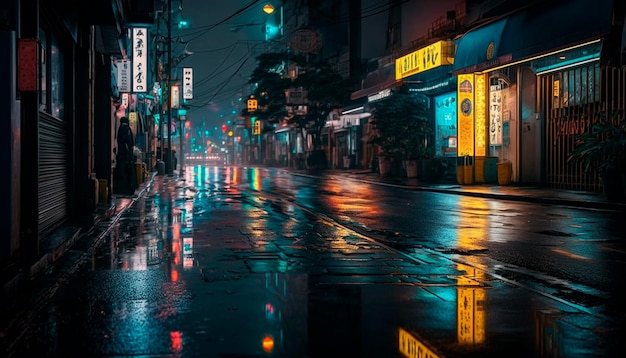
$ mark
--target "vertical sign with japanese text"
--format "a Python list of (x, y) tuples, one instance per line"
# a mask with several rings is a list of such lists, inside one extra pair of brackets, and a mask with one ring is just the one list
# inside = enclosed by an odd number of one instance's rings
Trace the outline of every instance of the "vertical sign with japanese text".
[(460, 74), (457, 79), (458, 119), (457, 127), (458, 129), (458, 156), (474, 156), (474, 78), (474, 74)]
[(130, 83), (130, 62), (125, 59), (114, 59), (112, 62), (113, 69), (115, 74), (114, 80), (116, 81), (117, 87), (118, 92), (124, 93), (131, 92)]
[(170, 96), (171, 100), (170, 103), (170, 107), (173, 109), (178, 109), (180, 106), (180, 99), (179, 86), (176, 84), (171, 86)]
[(486, 156), (488, 124), (487, 119), (487, 88), (488, 78), (487, 74), (475, 74), (475, 92), (474, 96), (475, 110), (475, 117), (474, 115), (475, 123), (475, 156)]
[(183, 68), (183, 99), (188, 100), (193, 99), (193, 69), (188, 67), (184, 67), (186, 68)]
[(133, 71), (132, 92), (146, 92), (148, 87), (147, 82), (147, 65), (148, 61), (147, 36), (147, 28), (133, 28), (132, 44), (133, 60)]

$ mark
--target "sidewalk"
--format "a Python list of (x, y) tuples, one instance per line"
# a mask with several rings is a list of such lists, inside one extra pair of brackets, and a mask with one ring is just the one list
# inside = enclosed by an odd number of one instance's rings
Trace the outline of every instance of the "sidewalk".
[[(598, 193), (547, 188), (532, 186), (523, 186), (511, 185), (505, 186), (490, 184), (481, 184), (461, 185), (451, 181), (440, 183), (423, 182), (416, 178), (388, 177), (383, 177), (368, 170), (357, 170), (348, 169), (344, 170), (327, 170), (322, 173), (328, 176), (346, 176), (363, 181), (404, 188), (412, 190), (416, 190), (437, 192), (502, 200), (521, 201), (555, 205), (561, 205), (586, 208), (609, 210), (626, 211), (626, 202), (609, 202), (602, 193)], [(299, 171), (303, 175), (307, 175), (305, 171)]]
[[(444, 183), (426, 183), (414, 178), (388, 177), (382, 177), (368, 170), (326, 170), (318, 172), (309, 172), (302, 170), (281, 169), (277, 170), (286, 170), (296, 175), (313, 176), (340, 177), (348, 176), (356, 180), (407, 189), (436, 192), (504, 200), (533, 202), (551, 205), (560, 205), (605, 210), (626, 211), (626, 203), (609, 202), (600, 193), (593, 193), (534, 187), (492, 185), (488, 184), (460, 185), (452, 182)], [(13, 302), (25, 288), (32, 288), (34, 280), (44, 275), (84, 237), (94, 236), (95, 228), (99, 225), (113, 225), (125, 210), (132, 206), (135, 201), (145, 193), (154, 180), (155, 172), (152, 176), (142, 183), (133, 196), (113, 196), (109, 206), (99, 206), (92, 216), (94, 221), (85, 223), (69, 223), (54, 232), (45, 242), (44, 254), (41, 259), (31, 266), (28, 273), (14, 267), (0, 267), (0, 278), (2, 282), (2, 302)], [(5, 304), (5, 309), (11, 306)]]

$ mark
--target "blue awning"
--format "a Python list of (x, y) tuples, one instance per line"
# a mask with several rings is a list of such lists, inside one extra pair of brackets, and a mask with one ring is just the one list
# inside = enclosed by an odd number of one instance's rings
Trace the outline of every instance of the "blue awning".
[(510, 58), (500, 58), (499, 50), (501, 40), (508, 18), (505, 18), (470, 31), (464, 35), (458, 42), (453, 68), (453, 73), (469, 73), (496, 66), (510, 61)]
[(452, 65), (444, 65), (433, 69), (415, 74), (403, 79), (403, 84), (408, 86), (410, 92), (420, 93), (425, 95), (432, 96), (452, 91), (456, 91), (456, 76), (452, 76)]
[(566, 2), (556, 1), (556, 5), (548, 2), (549, 6), (535, 6), (509, 16), (471, 30), (460, 39), (457, 48), (453, 70), (454, 74), (482, 71), (512, 62), (522, 60), (549, 52), (601, 38), (610, 31), (613, 1), (581, 0), (571, 0)]

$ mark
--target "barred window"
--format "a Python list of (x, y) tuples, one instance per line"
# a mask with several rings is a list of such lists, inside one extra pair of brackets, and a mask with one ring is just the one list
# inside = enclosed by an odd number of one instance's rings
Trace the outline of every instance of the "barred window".
[(566, 107), (583, 105), (600, 101), (600, 71), (599, 62), (594, 64), (570, 69), (554, 73), (554, 108), (566, 108)]

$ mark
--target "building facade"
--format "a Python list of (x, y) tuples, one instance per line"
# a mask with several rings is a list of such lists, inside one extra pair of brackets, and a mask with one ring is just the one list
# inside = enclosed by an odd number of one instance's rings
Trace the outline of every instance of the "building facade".
[(8, 144), (2, 154), (10, 169), (2, 174), (3, 205), (2, 230), (10, 234), (1, 239), (0, 254), (2, 260), (18, 260), (29, 265), (42, 258), (43, 248), (54, 245), (52, 233), (63, 224), (75, 222), (78, 228), (82, 219), (89, 218), (96, 205), (110, 194), (115, 126), (116, 99), (111, 87), (111, 57), (127, 57), (129, 48), (129, 22), (150, 23), (154, 9), (152, 1), (137, 0), (133, 1), (103, 0), (88, 2), (64, 0), (54, 2), (35, 0), (7, 0), (0, 5), (1, 19), (11, 19), (0, 26), (0, 40), (5, 51), (0, 55), (3, 81), (0, 85), (3, 121), (2, 142)]

